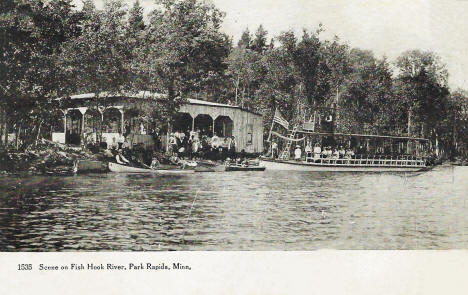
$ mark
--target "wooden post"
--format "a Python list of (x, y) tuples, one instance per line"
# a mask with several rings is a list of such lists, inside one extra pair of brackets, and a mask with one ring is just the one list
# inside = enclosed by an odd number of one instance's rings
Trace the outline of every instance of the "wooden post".
[(121, 133), (123, 136), (124, 132), (124, 113), (123, 109), (118, 111), (122, 112), (121, 113)]
[(269, 136), (268, 137), (267, 142), (270, 142), (271, 138), (271, 133), (274, 126), (274, 117), (276, 114), (276, 110), (275, 108), (275, 113), (272, 119), (271, 127), (269, 132)]
[[(334, 110), (334, 112), (333, 117), (334, 115), (333, 122), (333, 127), (334, 129), (338, 127), (339, 112), (338, 113), (339, 99), (339, 90), (337, 86), (336, 93), (336, 100)], [(336, 121), (336, 125), (335, 127), (335, 123)]]
[(65, 136), (66, 136), (67, 126), (67, 111), (62, 112), (64, 113), (63, 124), (64, 122), (64, 130), (63, 128), (64, 132)]
[(85, 115), (86, 114), (82, 113), (82, 119), (81, 124), (82, 122), (81, 127), (81, 132), (80, 132), (83, 136), (84, 139), (85, 124)]
[(0, 108), (0, 146), (3, 146), (3, 137), (4, 131), (3, 133), (4, 129), (3, 130), (4, 122), (4, 113), (3, 108)]
[[(410, 106), (410, 109), (408, 111), (408, 122), (407, 129), (408, 137), (411, 137), (412, 129), (412, 109)], [(407, 153), (410, 154), (411, 154), (412, 150), (411, 146), (411, 142), (409, 139), (407, 142)]]
[(101, 115), (100, 129), (99, 136), (99, 142), (102, 142), (102, 137), (104, 125), (104, 112), (105, 110), (103, 109), (101, 110), (99, 110), (99, 111)]
[(17, 151), (19, 148), (19, 141), (20, 137), (19, 139), (21, 132), (21, 125), (20, 125), (17, 130), (15, 140), (15, 146)]
[(315, 128), (316, 118), (316, 110), (314, 110), (313, 121), (312, 131), (315, 132)]
[(213, 120), (212, 129), (212, 136), (216, 135), (215, 134), (215, 119), (211, 119)]
[(171, 125), (169, 121), (168, 124), (168, 125), (166, 137), (166, 152), (170, 151), (169, 150), (169, 138), (171, 131)]
[(5, 139), (4, 144), (5, 142), (5, 147), (9, 146), (8, 145), (8, 130), (9, 132), (8, 128), (9, 130), (8, 120), (8, 116), (5, 111), (5, 116), (4, 129), (4, 133)]

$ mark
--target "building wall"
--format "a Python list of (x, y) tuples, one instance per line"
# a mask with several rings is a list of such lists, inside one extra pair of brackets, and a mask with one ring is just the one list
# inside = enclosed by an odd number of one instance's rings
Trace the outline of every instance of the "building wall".
[[(263, 124), (261, 116), (238, 108), (204, 105), (191, 104), (181, 105), (180, 112), (188, 113), (194, 118), (201, 114), (207, 114), (211, 116), (213, 120), (220, 116), (229, 116), (233, 122), (233, 134), (236, 139), (236, 150), (239, 152), (244, 149), (247, 153), (259, 153), (263, 152)], [(252, 141), (249, 143), (250, 131), (252, 134)]]

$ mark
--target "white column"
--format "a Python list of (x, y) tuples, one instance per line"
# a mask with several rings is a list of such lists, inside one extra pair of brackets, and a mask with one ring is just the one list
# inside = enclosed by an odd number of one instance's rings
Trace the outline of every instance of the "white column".
[(61, 112), (65, 113), (64, 114), (64, 120), (63, 118), (64, 126), (64, 134), (66, 134), (67, 128), (67, 112), (66, 110)]
[(119, 110), (121, 114), (121, 133), (123, 136), (124, 132), (124, 113), (123, 109), (119, 109)]
[(85, 124), (85, 113), (82, 113), (82, 119), (81, 134), (85, 135), (84, 134)]
[(216, 120), (218, 116), (214, 115), (211, 115), (210, 113), (210, 117), (212, 117), (213, 122), (212, 127), (213, 137), (215, 134), (215, 120)]

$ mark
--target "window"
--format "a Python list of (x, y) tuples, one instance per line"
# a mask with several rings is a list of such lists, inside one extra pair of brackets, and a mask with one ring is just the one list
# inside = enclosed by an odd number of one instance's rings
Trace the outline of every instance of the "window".
[(253, 143), (253, 124), (247, 124), (247, 145), (252, 145)]

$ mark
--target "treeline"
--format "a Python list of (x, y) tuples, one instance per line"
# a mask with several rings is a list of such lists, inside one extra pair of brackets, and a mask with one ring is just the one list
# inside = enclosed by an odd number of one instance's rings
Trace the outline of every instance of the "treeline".
[[(322, 25), (315, 31), (304, 30), (299, 39), (292, 31), (286, 31), (267, 43), (267, 33), (261, 25), (252, 35), (247, 29), (228, 58), (228, 69), (227, 74), (231, 81), (231, 92), (228, 97), (233, 97), (236, 102), (259, 111), (266, 115), (265, 124), (269, 124), (276, 108), (294, 125), (311, 119), (313, 114), (335, 106), (338, 110), (336, 121), (336, 132), (390, 135), (399, 135), (429, 138), (434, 149), (440, 156), (451, 157), (458, 155), (467, 158), (468, 138), (467, 127), (468, 93), (461, 90), (451, 92), (447, 84), (448, 74), (444, 65), (434, 53), (415, 50), (404, 52), (392, 63), (386, 58), (376, 58), (371, 51), (355, 48), (351, 48), (336, 37), (332, 40), (324, 40), (319, 37), (323, 31)], [(269, 126), (265, 126), (266, 133)]]
[(106, 1), (103, 9), (97, 9), (91, 0), (86, 0), (78, 11), (69, 0), (3, 0), (0, 5), (1, 54), (0, 59), (1, 134), (3, 143), (8, 132), (12, 130), (26, 147), (47, 131), (62, 105), (71, 94), (90, 92), (97, 93), (96, 104), (100, 103), (99, 97), (124, 91), (145, 91), (166, 94), (158, 103), (143, 109), (157, 123), (162, 124), (172, 117), (183, 97), (191, 97), (239, 105), (262, 113), (268, 126), (276, 107), (293, 125), (309, 119), (314, 111), (336, 103), (338, 108), (337, 131), (364, 132), (379, 134), (406, 134), (430, 138), (433, 145), (446, 155), (467, 154), (467, 93), (460, 90), (451, 92), (447, 85), (448, 74), (436, 54), (416, 50), (405, 52), (394, 62), (374, 57), (373, 52), (350, 47), (338, 39), (328, 40), (321, 38), (323, 26), (314, 31), (304, 30), (300, 38), (289, 30), (269, 40), (267, 31), (261, 25), (253, 34), (246, 30), (236, 45), (231, 38), (220, 31), (224, 14), (211, 4), (193, 0), (158, 0), (158, 5), (146, 18), (138, 1), (129, 7), (117, 0)]
[(1, 0), (0, 5), (0, 86), (1, 107), (3, 120), (1, 128), (2, 142), (7, 143), (7, 133), (16, 133), (16, 142), (21, 142), (23, 149), (51, 130), (52, 123), (64, 116), (59, 110), (68, 102), (66, 98), (75, 93), (97, 93), (96, 105), (106, 101), (104, 96), (130, 91), (144, 91), (167, 94), (150, 106), (141, 109), (157, 122), (164, 125), (174, 114), (183, 97), (191, 93), (209, 92), (214, 94), (222, 88), (218, 84), (227, 67), (225, 61), (231, 47), (230, 37), (220, 31), (223, 14), (212, 5), (192, 1), (160, 0), (158, 6), (144, 19), (143, 9), (137, 0), (130, 8), (119, 0), (105, 1), (104, 9), (97, 9), (92, 0), (85, 0), (81, 9), (76, 9), (71, 0)]

